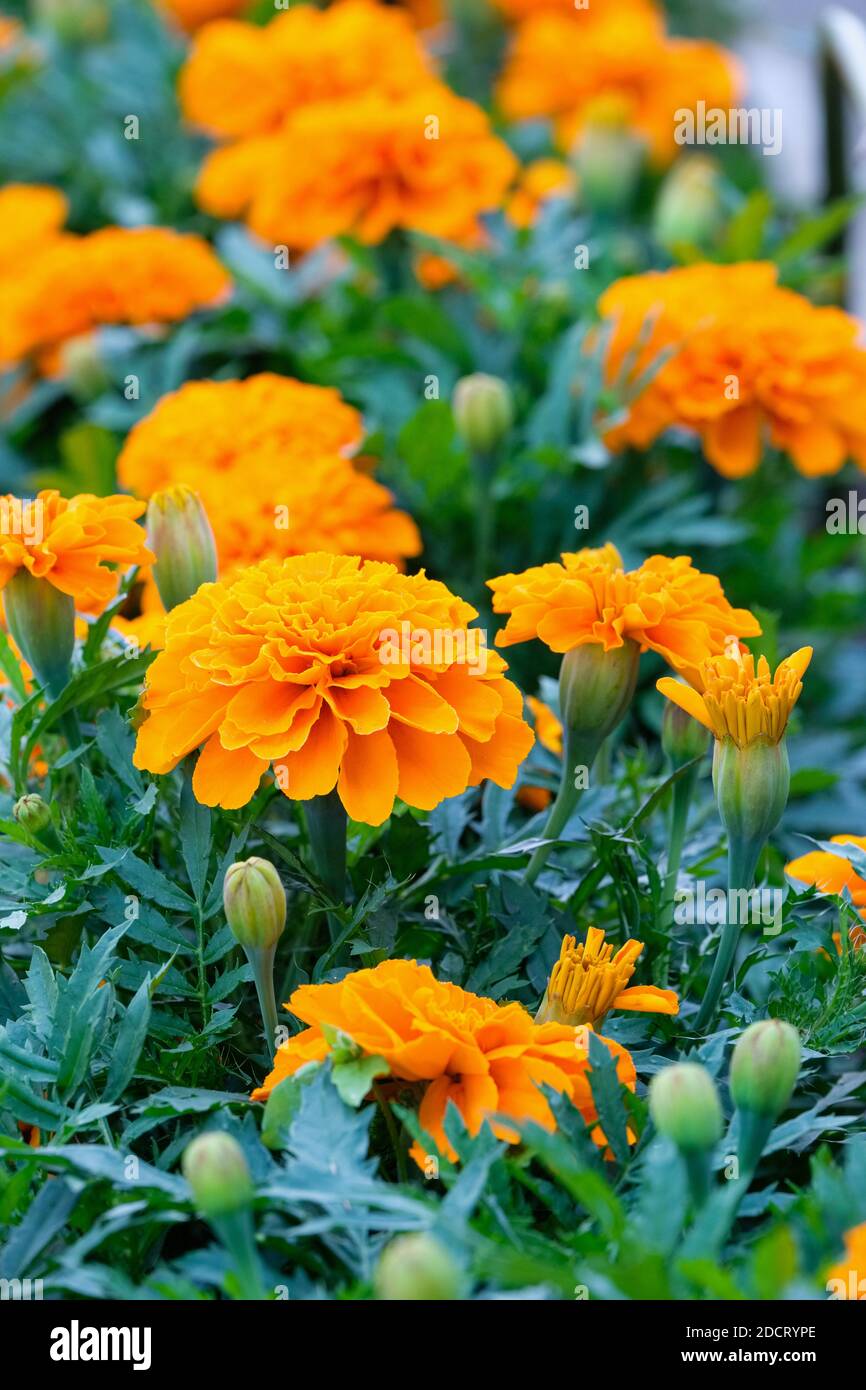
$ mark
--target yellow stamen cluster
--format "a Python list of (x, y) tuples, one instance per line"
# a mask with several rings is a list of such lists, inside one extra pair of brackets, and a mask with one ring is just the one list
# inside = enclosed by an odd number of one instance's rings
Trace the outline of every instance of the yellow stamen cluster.
[(784, 734), (789, 717), (802, 691), (801, 664), (791, 659), (781, 662), (773, 677), (764, 655), (759, 658), (756, 667), (753, 654), (738, 652), (736, 656), (726, 656), (710, 660), (704, 669), (704, 703), (714, 735), (718, 738), (730, 737), (740, 748), (762, 738), (777, 744)]
[(577, 944), (574, 936), (566, 935), (563, 940), (559, 959), (552, 969), (546, 993), (537, 1017), (538, 1021), (567, 1022), (572, 1025), (594, 1024), (606, 1015), (633, 975), (636, 961), (643, 949), (643, 943), (630, 939), (613, 955), (613, 945), (605, 943), (603, 930), (591, 927), (587, 932), (586, 942)]

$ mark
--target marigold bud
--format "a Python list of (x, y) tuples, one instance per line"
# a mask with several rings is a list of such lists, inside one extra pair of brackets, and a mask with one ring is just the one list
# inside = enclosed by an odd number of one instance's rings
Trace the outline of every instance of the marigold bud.
[(750, 1025), (743, 1033), (735, 1046), (731, 1065), (730, 1084), (731, 1095), (738, 1109), (751, 1111), (775, 1119), (785, 1108), (790, 1098), (800, 1069), (801, 1049), (799, 1034), (791, 1024), (777, 1019), (769, 1019)]
[(19, 649), (40, 683), (56, 698), (63, 690), (69, 678), (75, 639), (75, 609), (72, 597), (62, 592), (46, 579), (34, 578), (26, 568), (19, 568), (3, 589), (4, 608), (8, 627)]
[(50, 824), (51, 816), (49, 807), (40, 795), (32, 793), (23, 796), (16, 802), (13, 808), (13, 818), (26, 830), (32, 834), (37, 835)]
[(195, 1138), (185, 1149), (182, 1160), (183, 1173), (192, 1191), (196, 1206), (206, 1218), (217, 1218), (242, 1209), (251, 1201), (254, 1189), (247, 1161), (239, 1144), (231, 1135), (218, 1131), (210, 1131)]
[(645, 143), (629, 129), (627, 108), (618, 96), (598, 98), (591, 106), (573, 156), (574, 165), (580, 181), (581, 197), (592, 210), (605, 213), (619, 212), (630, 204), (635, 193), (646, 153)]
[(716, 1086), (709, 1072), (701, 1064), (686, 1062), (668, 1066), (653, 1077), (649, 1092), (650, 1110), (658, 1131), (671, 1139), (684, 1152), (711, 1149), (721, 1136), (723, 1127), (723, 1115)]
[(276, 868), (267, 860), (255, 856), (230, 866), (225, 875), (223, 895), (225, 916), (234, 935), (240, 944), (249, 950), (273, 949), (280, 937), (286, 924), (286, 899), (285, 890)]
[(164, 607), (169, 611), (190, 598), (202, 584), (215, 581), (217, 576), (217, 560), (214, 536), (200, 498), (194, 491), (182, 484), (154, 493), (150, 500), (147, 511), (148, 544), (156, 556), (154, 576)]
[(661, 245), (671, 251), (682, 245), (704, 248), (711, 244), (724, 216), (724, 210), (718, 169), (713, 160), (697, 155), (679, 161), (667, 175), (661, 188), (655, 209), (653, 223), (656, 238)]
[(438, 1301), (455, 1300), (460, 1297), (461, 1281), (460, 1269), (448, 1250), (436, 1238), (424, 1233), (411, 1233), (393, 1239), (382, 1253), (376, 1269), (374, 1280), (377, 1297), (382, 1300), (395, 1301)]
[(476, 373), (460, 379), (454, 389), (452, 405), (456, 429), (474, 453), (489, 454), (498, 445), (508, 432), (513, 422), (513, 402), (509, 386), (500, 378), (482, 373)]
[(740, 748), (731, 738), (715, 741), (713, 764), (713, 782), (719, 814), (731, 842), (742, 845), (747, 859), (753, 859), (752, 870), (767, 839), (780, 820), (787, 803), (790, 780), (789, 762), (784, 737), (776, 744), (761, 738)]
[(679, 767), (706, 752), (710, 737), (709, 731), (687, 712), (671, 702), (666, 702), (662, 724), (661, 741), (664, 752), (674, 767)]
[(636, 684), (640, 651), (638, 643), (627, 637), (622, 646), (606, 652), (600, 644), (591, 643), (577, 646), (564, 655), (560, 670), (559, 687), (561, 716), (565, 728), (584, 739), (601, 743), (623, 719), (630, 705)]

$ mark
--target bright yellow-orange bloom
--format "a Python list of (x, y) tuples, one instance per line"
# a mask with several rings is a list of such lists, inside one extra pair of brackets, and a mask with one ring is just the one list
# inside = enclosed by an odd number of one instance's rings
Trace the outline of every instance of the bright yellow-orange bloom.
[[(621, 385), (628, 403), (628, 417), (605, 435), (610, 448), (646, 447), (673, 424), (696, 431), (709, 461), (725, 477), (740, 477), (755, 471), (768, 444), (787, 452), (800, 472), (812, 477), (838, 471), (849, 455), (866, 468), (866, 422), (861, 405), (866, 387), (866, 352), (858, 345), (859, 327), (853, 318), (835, 307), (815, 307), (801, 295), (777, 285), (777, 267), (768, 263), (702, 264), (618, 280), (599, 300), (600, 315), (613, 326), (605, 364), (607, 381)], [(634, 384), (647, 375), (651, 379), (635, 396)]]
[(802, 690), (802, 677), (810, 662), (813, 648), (803, 647), (779, 663), (772, 678), (766, 658), (761, 655), (756, 667), (753, 654), (731, 647), (731, 654), (712, 657), (700, 666), (697, 682), (704, 694), (668, 676), (657, 681), (659, 691), (700, 722), (719, 740), (731, 739), (740, 749), (760, 740), (775, 744), (783, 738), (789, 718)]
[(582, 32), (611, 22), (614, 11), (621, 20), (631, 15), (638, 21), (658, 14), (658, 7), (653, 0), (586, 0), (581, 7), (572, 0), (492, 0), (495, 6), (506, 18), (517, 21), (542, 13), (565, 13), (583, 26)]
[(233, 581), (202, 586), (192, 599), (171, 611), (166, 624), (166, 646), (149, 669), (142, 703), (147, 716), (138, 733), (135, 766), (158, 773), (170, 771), (186, 755), (203, 744), (192, 784), (199, 802), (233, 809), (247, 804), (271, 763), (277, 783), (289, 798), (304, 800), (336, 790), (350, 817), (376, 826), (389, 817), (396, 797), (425, 811), (487, 778), (509, 788), (534, 737), (523, 719), (521, 693), (504, 676), (505, 662), (484, 647), (480, 630), (467, 628), (477, 612), (423, 572), (409, 577), (388, 564), (318, 553), (260, 564), (242, 571)]
[(176, 321), (227, 296), (230, 278), (206, 242), (196, 235), (183, 235), (164, 228), (108, 228), (79, 237), (66, 234), (49, 238), (38, 254), (30, 256), (17, 270), (10, 268), (0, 280), (0, 367), (10, 365), (37, 354), (48, 371), (56, 367), (56, 349), (66, 340), (109, 324), (158, 325)]
[(323, 11), (310, 4), (295, 4), (263, 26), (236, 21), (209, 24), (196, 38), (179, 80), (179, 93), (184, 116), (224, 140), (276, 133), (290, 114), (313, 103), (335, 101), (374, 90), (384, 99), (407, 94), (430, 79), (432, 68), (408, 17), (393, 7), (366, 0), (343, 0)]
[(43, 251), (47, 243), (59, 235), (65, 223), (68, 209), (66, 199), (60, 191), (45, 185), (8, 184), (0, 188), (0, 277), (20, 270), (22, 262)]
[(213, 21), (240, 14), (250, 7), (251, 0), (156, 0), (157, 6), (174, 20), (185, 31), (190, 32)]
[(143, 502), (124, 496), (99, 497), (83, 494), (66, 500), (55, 490), (44, 490), (34, 499), (19, 499), (9, 495), (0, 498), (0, 590), (20, 568), (26, 569), (34, 578), (46, 580), (59, 591), (72, 597), (79, 612), (98, 615), (117, 594), (120, 579), (127, 568), (151, 562), (154, 557), (146, 547), (144, 530), (135, 522), (145, 509)]
[(361, 415), (334, 391), (265, 372), (241, 381), (195, 381), (166, 396), (132, 431), (118, 459), (118, 476), (123, 486), (142, 497), (178, 483), (190, 486), (201, 497), (217, 542), (221, 577), (259, 559), (319, 550), (398, 562), (421, 551), (420, 537), (412, 518), (394, 508), (392, 494), (345, 457), (362, 441)]
[(513, 153), (492, 132), (486, 112), (472, 102), (457, 97), (442, 84), (430, 82), (397, 99), (377, 91), (301, 107), (276, 134), (257, 137), (214, 152), (203, 169), (196, 194), (202, 207), (219, 217), (245, 216), (250, 229), (266, 242), (309, 250), (328, 238), (349, 234), (365, 244), (381, 243), (395, 228), (416, 231), (471, 246), (480, 234), (479, 215), (500, 208), (518, 165)]
[[(785, 865), (785, 872), (798, 881), (808, 885), (813, 885), (822, 893), (841, 894), (846, 888), (862, 918), (866, 921), (866, 881), (847, 858), (827, 851), (815, 850), (796, 858)], [(842, 834), (831, 837), (831, 843), (841, 845), (851, 845), (866, 851), (866, 836)], [(866, 936), (856, 925), (850, 932), (851, 940), (859, 947), (866, 943)]]
[(534, 224), (544, 203), (553, 198), (565, 198), (574, 192), (577, 182), (573, 170), (560, 159), (543, 158), (534, 161), (521, 170), (517, 185), (509, 198), (506, 210), (510, 221), (519, 228), (525, 228)]
[(510, 614), (506, 627), (497, 634), (497, 644), (505, 646), (537, 637), (555, 652), (564, 653), (584, 644), (599, 644), (607, 651), (621, 647), (629, 637), (643, 650), (656, 650), (676, 671), (693, 672), (709, 655), (724, 652), (730, 636), (759, 636), (760, 626), (750, 611), (731, 607), (717, 578), (694, 569), (688, 557), (651, 556), (638, 569), (626, 572), (614, 546), (608, 546), (563, 555), (560, 563), (551, 563), (490, 580), (494, 612)]
[(827, 1282), (834, 1280), (841, 1281), (845, 1289), (843, 1297), (860, 1301), (866, 1298), (866, 1222), (861, 1224), (845, 1232), (845, 1257), (827, 1272)]
[[(587, 1123), (594, 1126), (597, 1118), (588, 1079), (588, 1050), (585, 1031), (557, 1023), (536, 1024), (520, 1003), (501, 1004), (437, 980), (428, 967), (412, 961), (395, 960), (349, 974), (337, 984), (300, 986), (286, 1006), (310, 1027), (278, 1048), (274, 1069), (252, 1099), (266, 1099), (273, 1087), (310, 1061), (323, 1060), (330, 1050), (324, 1031), (334, 1029), (347, 1036), (364, 1055), (382, 1057), (390, 1078), (423, 1086), (418, 1121), (442, 1154), (457, 1158), (443, 1128), (448, 1101), (455, 1103), (470, 1133), (477, 1134), (486, 1119), (498, 1137), (516, 1143), (519, 1132), (493, 1115), (534, 1122), (551, 1131), (556, 1121), (541, 1087), (569, 1096)], [(630, 1055), (616, 1043), (602, 1039), (616, 1060), (619, 1079), (633, 1091), (637, 1079)], [(420, 1143), (411, 1152), (421, 1167), (425, 1156)]]
[(644, 948), (643, 943), (629, 939), (614, 954), (612, 945), (605, 943), (605, 931), (590, 926), (585, 942), (577, 944), (574, 936), (566, 935), (563, 939), (559, 958), (554, 966), (535, 1021), (600, 1026), (611, 1008), (674, 1015), (678, 1013), (679, 1001), (674, 991), (649, 985), (629, 986), (636, 962)]
[(713, 43), (666, 37), (662, 20), (653, 7), (611, 4), (597, 10), (594, 2), (586, 10), (532, 13), (519, 27), (499, 85), (499, 101), (508, 118), (552, 117), (560, 145), (568, 150), (579, 137), (599, 100), (616, 100), (630, 129), (645, 140), (652, 161), (659, 166), (670, 162), (677, 153), (674, 112), (695, 109), (698, 100), (726, 109), (736, 105), (739, 80), (733, 58)]

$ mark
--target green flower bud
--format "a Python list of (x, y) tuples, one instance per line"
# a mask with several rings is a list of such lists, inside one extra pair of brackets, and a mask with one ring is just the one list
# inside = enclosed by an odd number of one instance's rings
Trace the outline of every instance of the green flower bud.
[(686, 1062), (668, 1066), (653, 1077), (649, 1091), (650, 1112), (657, 1129), (672, 1140), (683, 1152), (711, 1149), (718, 1141), (723, 1131), (723, 1115), (716, 1085), (706, 1068), (696, 1063)]
[(111, 383), (111, 378), (101, 354), (97, 334), (85, 333), (69, 339), (63, 344), (60, 352), (61, 370), (73, 395), (80, 401), (89, 402), (107, 390)]
[(776, 744), (761, 738), (740, 748), (731, 738), (715, 741), (713, 764), (713, 782), (719, 814), (732, 845), (737, 845), (743, 860), (740, 866), (740, 882), (747, 887), (764, 844), (780, 820), (787, 803), (790, 780), (789, 762), (784, 737)]
[(23, 566), (10, 578), (3, 591), (4, 607), (8, 627), (20, 651), (39, 682), (55, 698), (62, 692), (69, 678), (75, 639), (75, 609), (72, 597), (60, 591), (46, 579), (33, 577)]
[(724, 218), (724, 211), (719, 172), (714, 160), (696, 155), (677, 162), (665, 178), (655, 208), (653, 224), (656, 238), (661, 245), (670, 251), (675, 251), (678, 246), (696, 246), (703, 249), (710, 245)]
[(156, 493), (151, 497), (147, 511), (148, 544), (156, 556), (154, 576), (164, 607), (169, 611), (190, 598), (202, 584), (215, 581), (217, 574), (217, 561), (215, 540), (206, 513), (198, 495), (188, 487), (180, 485)]
[(646, 145), (628, 128), (628, 113), (621, 98), (612, 95), (599, 98), (592, 104), (573, 154), (573, 161), (579, 180), (581, 199), (592, 211), (610, 214), (624, 210), (633, 201), (646, 155)]
[(185, 1149), (182, 1160), (183, 1173), (192, 1191), (197, 1208), (208, 1219), (221, 1217), (245, 1208), (252, 1199), (254, 1189), (247, 1161), (238, 1142), (229, 1134), (218, 1131), (210, 1131), (196, 1137)]
[(576, 735), (578, 741), (596, 742), (597, 748), (625, 717), (632, 700), (637, 679), (640, 648), (632, 639), (626, 638), (621, 647), (606, 652), (600, 644), (586, 644), (573, 648), (564, 655), (559, 678), (560, 712), (565, 729)]
[(663, 751), (674, 767), (680, 767), (706, 752), (710, 738), (709, 731), (682, 708), (668, 701), (665, 706), (662, 724), (661, 740)]
[(273, 949), (284, 930), (286, 919), (286, 895), (282, 882), (274, 865), (263, 858), (253, 857), (234, 864), (225, 873), (223, 894), (225, 917), (238, 942), (248, 950)]
[(26, 830), (33, 835), (37, 835), (51, 823), (51, 816), (49, 807), (42, 797), (34, 793), (23, 795), (13, 806), (13, 818)]
[(800, 1069), (801, 1049), (799, 1034), (791, 1024), (777, 1019), (769, 1019), (750, 1025), (740, 1037), (734, 1049), (730, 1074), (730, 1091), (737, 1108), (775, 1119), (785, 1108), (790, 1098)]
[(436, 1238), (424, 1233), (413, 1233), (400, 1236), (391, 1241), (382, 1253), (375, 1272), (374, 1281), (377, 1296), (380, 1300), (397, 1301), (438, 1301), (455, 1300), (460, 1297), (462, 1280), (460, 1269), (448, 1250)]
[(482, 373), (476, 373), (458, 380), (454, 390), (452, 406), (455, 423), (458, 432), (472, 451), (479, 454), (490, 454), (507, 434), (513, 422), (513, 402), (509, 386), (500, 378)]

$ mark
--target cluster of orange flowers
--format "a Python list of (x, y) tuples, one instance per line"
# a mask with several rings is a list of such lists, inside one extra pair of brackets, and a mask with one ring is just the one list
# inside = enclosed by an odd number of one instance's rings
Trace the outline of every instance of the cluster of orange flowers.
[(134, 762), (140, 768), (163, 774), (203, 744), (192, 783), (198, 800), (232, 809), (247, 804), (271, 763), (279, 789), (295, 800), (306, 800), (336, 790), (350, 817), (377, 826), (390, 815), (397, 795), (413, 807), (429, 809), (486, 778), (510, 787), (534, 736), (522, 716), (522, 695), (504, 676), (505, 661), (484, 646), (481, 631), (468, 629), (476, 610), (422, 573), (407, 577), (390, 564), (316, 553), (251, 566), (231, 581), (203, 585), (191, 599), (175, 608), (167, 618), (165, 647), (149, 669), (142, 701), (146, 717), (138, 733)]
[(365, 243), (379, 243), (394, 229), (409, 229), (466, 244), (478, 238), (480, 213), (500, 207), (518, 166), (508, 147), (493, 135), (483, 109), (457, 96), (437, 80), (407, 16), (368, 0), (342, 0), (324, 12), (301, 4), (261, 28), (233, 20), (207, 26), (197, 38), (179, 83), (185, 116), (228, 143), (211, 154), (201, 172), (197, 196), (203, 208), (220, 217), (245, 217), (252, 231), (268, 242), (306, 250), (331, 237), (349, 233)]
[(227, 273), (203, 239), (162, 228), (106, 228), (80, 237), (62, 230), (66, 212), (65, 200), (56, 190), (38, 186), (9, 185), (0, 191), (0, 370), (32, 357), (49, 373), (59, 368), (59, 348), (67, 341), (107, 324), (158, 325), (178, 320), (225, 297), (231, 284)]
[[(486, 1119), (499, 1138), (516, 1143), (521, 1135), (506, 1119), (534, 1122), (550, 1132), (556, 1122), (543, 1088), (569, 1096), (600, 1144), (604, 1144), (589, 1083), (587, 1030), (556, 1022), (537, 1023), (519, 1003), (502, 1004), (437, 980), (428, 967), (407, 960), (395, 960), (349, 974), (337, 984), (300, 986), (286, 1006), (309, 1027), (277, 1049), (274, 1069), (252, 1098), (263, 1101), (277, 1084), (310, 1062), (324, 1061), (336, 1032), (352, 1042), (360, 1055), (382, 1058), (383, 1072), (393, 1081), (422, 1088), (418, 1119), (439, 1152), (454, 1161), (457, 1156), (444, 1131), (448, 1102), (455, 1104), (471, 1134), (477, 1134)], [(628, 1052), (611, 1040), (601, 1039), (616, 1060), (618, 1078), (633, 1091), (637, 1082), (634, 1064)], [(410, 1152), (423, 1170), (427, 1153), (417, 1141)]]
[(734, 479), (755, 471), (767, 442), (789, 454), (800, 471), (810, 477), (838, 471), (849, 455), (866, 468), (866, 423), (861, 405), (866, 387), (866, 351), (858, 345), (859, 329), (855, 320), (838, 308), (813, 306), (805, 297), (778, 285), (776, 267), (765, 262), (727, 265), (702, 264), (623, 279), (611, 286), (599, 300), (600, 313), (613, 329), (606, 351), (606, 377), (632, 396), (625, 419), (609, 431), (605, 440), (614, 450), (629, 445), (645, 448), (670, 426), (682, 426), (698, 433), (708, 460), (723, 475)]
[(598, 644), (606, 651), (622, 647), (629, 638), (643, 650), (655, 650), (675, 669), (697, 684), (699, 666), (709, 655), (723, 655), (731, 638), (761, 635), (760, 625), (750, 611), (731, 607), (717, 578), (694, 569), (690, 557), (651, 556), (636, 570), (626, 572), (615, 546), (608, 544), (602, 548), (564, 554), (559, 561), (489, 580), (495, 613), (509, 615), (506, 625), (497, 635), (497, 644), (507, 646), (537, 637), (557, 654), (585, 644)]
[(620, 123), (643, 139), (654, 164), (668, 164), (676, 154), (674, 112), (694, 109), (698, 100), (727, 109), (736, 104), (739, 79), (732, 57), (713, 43), (667, 37), (657, 6), (645, 0), (596, 0), (582, 8), (521, 0), (501, 0), (504, 9), (521, 18), (499, 86), (498, 97), (508, 118), (552, 117), (560, 145), (568, 150), (603, 108), (606, 120), (614, 106)]

